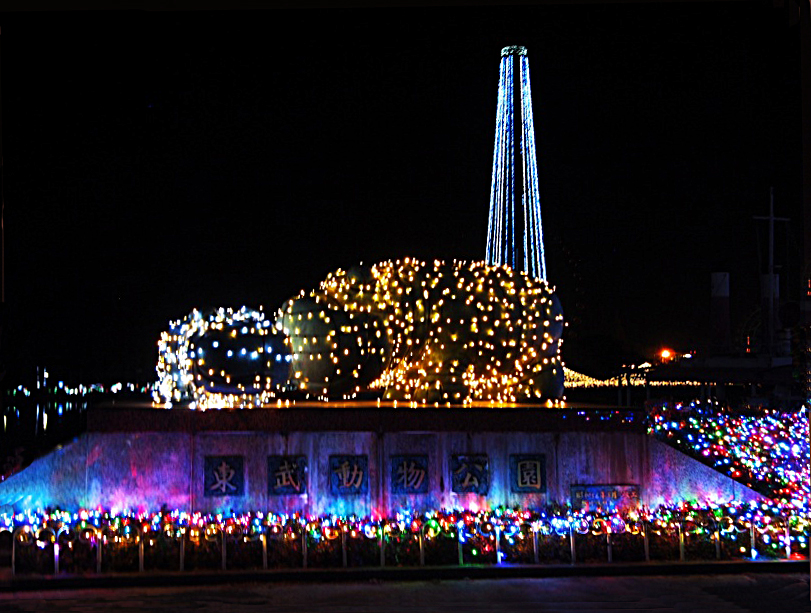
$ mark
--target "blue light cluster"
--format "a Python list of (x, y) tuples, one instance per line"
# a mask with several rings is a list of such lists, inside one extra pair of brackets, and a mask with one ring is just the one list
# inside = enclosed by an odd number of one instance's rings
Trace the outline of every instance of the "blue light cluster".
[(196, 310), (183, 319), (170, 323), (170, 330), (163, 333), (159, 342), (159, 357), (157, 369), (160, 380), (153, 395), (156, 402), (163, 401), (169, 406), (174, 402), (191, 401), (194, 408), (262, 405), (273, 397), (275, 392), (287, 384), (291, 368), (292, 356), (286, 345), (284, 336), (263, 312), (243, 307), (237, 310), (221, 308), (204, 312)]
[[(532, 276), (545, 280), (547, 276), (543, 243), (537, 162), (528, 60), (525, 47), (508, 47), (502, 50), (498, 96), (486, 259), (488, 265), (506, 265), (526, 272)], [(520, 121), (516, 121), (514, 105), (514, 58), (519, 64), (520, 93), (521, 100)], [(521, 180), (521, 193), (522, 221), (516, 218), (516, 180)], [(516, 252), (516, 232), (523, 234), (523, 260)], [(516, 177), (516, 146), (520, 147), (521, 179)]]

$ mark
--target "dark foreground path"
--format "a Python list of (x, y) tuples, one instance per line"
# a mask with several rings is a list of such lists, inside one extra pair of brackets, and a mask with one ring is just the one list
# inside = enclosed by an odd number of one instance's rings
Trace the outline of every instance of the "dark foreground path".
[(0, 610), (4, 613), (57, 611), (91, 613), (111, 611), (198, 612), (257, 613), (261, 612), (330, 613), (362, 612), (457, 613), (545, 611), (676, 611), (800, 613), (811, 612), (808, 574), (744, 574), (740, 575), (717, 575), (629, 577), (583, 577), (397, 582), (313, 583), (251, 583), (195, 587), (155, 587), (0, 593)]

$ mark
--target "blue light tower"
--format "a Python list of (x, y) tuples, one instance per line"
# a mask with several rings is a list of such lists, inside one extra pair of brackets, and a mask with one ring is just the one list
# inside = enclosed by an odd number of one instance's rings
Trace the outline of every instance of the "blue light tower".
[(486, 260), (489, 265), (506, 265), (525, 272), (534, 278), (546, 279), (546, 270), (541, 219), (539, 189), (527, 50), (522, 46), (508, 46), (501, 49), (501, 58), (488, 230)]

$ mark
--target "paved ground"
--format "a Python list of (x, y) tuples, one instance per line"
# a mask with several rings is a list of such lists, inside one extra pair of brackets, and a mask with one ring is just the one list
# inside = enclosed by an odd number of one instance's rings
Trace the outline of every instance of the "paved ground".
[(629, 577), (582, 577), (396, 582), (312, 583), (255, 583), (194, 587), (153, 587), (0, 593), (0, 610), (4, 613), (56, 611), (93, 613), (120, 610), (124, 611), (257, 613), (261, 612), (372, 613), (383, 611), (398, 613), (565, 611), (698, 611), (717, 612), (762, 611), (770, 613), (811, 613), (808, 574), (740, 574), (736, 575), (717, 575)]

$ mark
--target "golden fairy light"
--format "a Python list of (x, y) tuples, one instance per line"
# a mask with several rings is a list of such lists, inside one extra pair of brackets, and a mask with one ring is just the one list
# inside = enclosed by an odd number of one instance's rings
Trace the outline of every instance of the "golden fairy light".
[(556, 406), (564, 395), (564, 368), (560, 355), (563, 314), (558, 298), (547, 283), (505, 266), (489, 266), (481, 262), (425, 262), (407, 258), (330, 272), (318, 288), (290, 299), (271, 321), (255, 310), (219, 311), (204, 315), (196, 311), (161, 336), (158, 372), (160, 377), (159, 394), (168, 402), (192, 401), (196, 409), (218, 406), (258, 407), (286, 396), (328, 399), (352, 399), (365, 392), (389, 400), (416, 403), (464, 404), (475, 400), (503, 403), (544, 400)]

